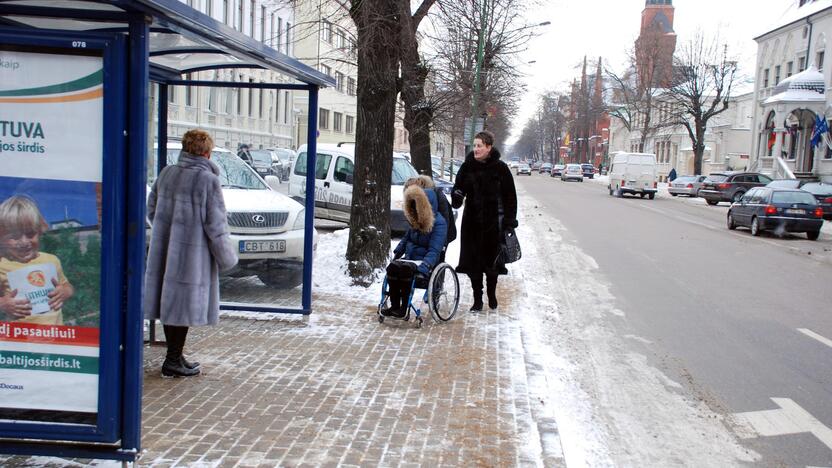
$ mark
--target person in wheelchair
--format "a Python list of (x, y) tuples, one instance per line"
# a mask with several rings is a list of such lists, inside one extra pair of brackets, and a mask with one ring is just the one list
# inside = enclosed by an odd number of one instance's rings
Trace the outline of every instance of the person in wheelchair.
[(398, 318), (406, 317), (414, 275), (429, 277), (433, 269), (441, 260), (446, 243), (448, 224), (444, 217), (439, 212), (437, 196), (435, 190), (422, 188), (419, 183), (405, 183), (404, 202), (404, 214), (410, 226), (394, 250), (394, 259), (387, 267), (387, 280), (389, 287), (390, 306), (381, 310), (381, 315)]

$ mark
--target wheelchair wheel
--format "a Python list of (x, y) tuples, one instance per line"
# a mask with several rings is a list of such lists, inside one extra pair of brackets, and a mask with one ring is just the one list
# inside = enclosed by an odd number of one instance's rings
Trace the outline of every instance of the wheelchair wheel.
[(457, 274), (450, 265), (443, 263), (435, 267), (429, 281), (427, 292), (429, 307), (433, 317), (441, 321), (448, 321), (452, 319), (458, 310), (459, 300), (459, 284)]

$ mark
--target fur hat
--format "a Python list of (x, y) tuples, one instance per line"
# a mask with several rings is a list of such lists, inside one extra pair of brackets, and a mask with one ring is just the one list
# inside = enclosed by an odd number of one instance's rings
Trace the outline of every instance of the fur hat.
[(436, 186), (432, 178), (426, 175), (421, 175), (417, 177), (412, 177), (407, 180), (404, 185), (405, 190), (412, 185), (416, 185), (426, 189), (433, 188)]
[(435, 219), (432, 206), (424, 189), (417, 184), (412, 185), (405, 189), (404, 196), (404, 214), (410, 225), (415, 229), (423, 233), (429, 233), (433, 228)]

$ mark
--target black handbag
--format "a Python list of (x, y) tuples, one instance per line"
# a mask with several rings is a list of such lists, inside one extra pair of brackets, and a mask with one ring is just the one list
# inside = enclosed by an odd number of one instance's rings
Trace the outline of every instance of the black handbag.
[[(494, 266), (509, 264), (520, 260), (522, 256), (521, 248), (515, 230), (512, 228), (502, 230), (498, 248), (499, 250), (494, 262)], [(498, 183), (498, 196), (497, 200), (498, 204), (498, 218), (499, 226), (503, 227), (504, 212), (502, 202), (502, 195), (501, 184)]]

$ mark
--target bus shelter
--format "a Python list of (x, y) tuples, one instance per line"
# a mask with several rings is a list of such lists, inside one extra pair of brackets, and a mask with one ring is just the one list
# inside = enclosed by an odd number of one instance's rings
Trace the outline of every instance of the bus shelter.
[[(315, 167), (317, 89), (335, 84), (333, 79), (175, 0), (0, 0), (0, 293), (6, 300), (28, 300), (32, 313), (20, 315), (11, 305), (0, 310), (0, 453), (135, 460), (140, 451), (143, 328), (142, 289), (145, 262), (148, 167), (162, 168), (168, 161), (166, 92), (169, 86), (250, 87), (269, 90), (286, 89), (308, 93), (309, 125), (307, 163)], [(274, 312), (311, 313), (314, 197), (306, 197), (298, 225), (303, 224), (302, 284), (298, 285), (300, 307), (230, 303), (227, 308)], [(228, 68), (267, 70), (289, 77), (290, 81), (241, 84), (202, 80), (182, 80), (183, 74)], [(314, 171), (307, 171), (305, 193), (314, 193)], [(158, 116), (152, 119), (151, 94), (156, 95)]]

